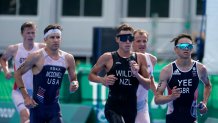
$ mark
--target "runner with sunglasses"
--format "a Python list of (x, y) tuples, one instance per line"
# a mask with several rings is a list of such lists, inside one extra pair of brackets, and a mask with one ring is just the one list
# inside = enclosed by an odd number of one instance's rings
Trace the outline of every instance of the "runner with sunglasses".
[[(136, 91), (140, 82), (145, 88), (150, 89), (150, 79), (147, 79), (149, 75), (147, 71), (147, 67), (145, 55), (141, 53), (132, 52), (131, 49), (132, 43), (134, 39), (133, 32), (133, 28), (129, 25), (123, 24), (117, 28), (117, 34), (115, 39), (119, 46), (119, 50), (112, 52), (107, 52), (100, 56), (98, 60), (92, 69), (89, 75), (89, 80), (93, 82), (100, 83), (104, 85), (109, 87), (109, 93), (107, 101), (105, 107), (105, 116), (109, 123), (134, 123), (137, 111), (136, 106)], [(108, 73), (103, 77), (98, 76), (98, 73), (103, 70), (104, 70)]]
[[(200, 80), (204, 83), (204, 93), (203, 100), (201, 103), (201, 108), (199, 108), (200, 113), (203, 114), (207, 112), (207, 102), (210, 95), (211, 89), (211, 84), (208, 75), (206, 67), (202, 64), (196, 61), (191, 58), (191, 54), (193, 50), (193, 41), (190, 35), (186, 34), (180, 34), (171, 41), (175, 44), (174, 50), (178, 57), (176, 60), (164, 67), (160, 74), (159, 80), (160, 80), (155, 98), (156, 104), (163, 104), (168, 103), (168, 108), (166, 118), (166, 123), (197, 123), (197, 108), (199, 107), (197, 102), (198, 90), (198, 85)], [(167, 86), (168, 91), (168, 95), (164, 97), (163, 92)]]

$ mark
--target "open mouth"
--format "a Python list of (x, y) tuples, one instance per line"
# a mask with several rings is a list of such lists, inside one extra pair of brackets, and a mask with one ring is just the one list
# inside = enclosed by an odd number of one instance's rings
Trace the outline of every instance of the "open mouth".
[(189, 54), (189, 52), (182, 52), (185, 54)]

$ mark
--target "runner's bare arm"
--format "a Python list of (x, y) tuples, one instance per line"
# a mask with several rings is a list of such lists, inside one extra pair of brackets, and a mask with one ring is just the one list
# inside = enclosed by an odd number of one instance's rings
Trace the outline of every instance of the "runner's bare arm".
[[(151, 80), (150, 87), (154, 94), (155, 95), (156, 94), (156, 90), (157, 88), (155, 84), (156, 83), (154, 77), (152, 77)], [(157, 58), (154, 56), (150, 54), (150, 56), (149, 54), (153, 67), (153, 72), (154, 70), (154, 66), (155, 66), (157, 62)], [(153, 74), (152, 76), (154, 76)]]
[(96, 63), (93, 67), (89, 75), (89, 80), (96, 83), (102, 83), (102, 84), (107, 86), (108, 85), (113, 85), (114, 83), (117, 79), (114, 75), (107, 75), (103, 77), (98, 76), (98, 73), (102, 71), (103, 70), (107, 71), (108, 70), (111, 68), (108, 68), (112, 66), (112, 62), (114, 62), (110, 59), (112, 59), (112, 56), (110, 52), (107, 52), (100, 56)]
[(150, 83), (151, 81), (149, 77), (150, 77), (148, 72), (146, 58), (144, 54), (140, 53), (138, 53), (138, 59), (140, 63), (139, 73), (136, 75), (136, 77), (139, 81), (141, 85), (142, 84), (144, 88), (148, 90), (149, 88), (150, 90)]
[(207, 105), (208, 99), (210, 95), (212, 88), (212, 87), (211, 83), (209, 79), (207, 70), (205, 66), (201, 64), (200, 66), (200, 70), (199, 71), (200, 75), (199, 75), (201, 80), (204, 84), (204, 93), (203, 102), (206, 106)]
[(24, 83), (22, 79), (22, 75), (26, 73), (28, 70), (32, 69), (33, 66), (36, 65), (37, 61), (38, 62), (40, 54), (39, 56), (39, 53), (32, 53), (34, 54), (30, 54), (25, 61), (17, 70), (16, 72), (15, 70), (15, 81), (22, 94), (24, 98), (25, 99), (28, 95), (27, 91), (24, 85)]
[(68, 74), (69, 80), (71, 84), (70, 85), (70, 89), (69, 87), (70, 91), (70, 92), (74, 92), (78, 89), (79, 85), (79, 82), (77, 81), (76, 70), (75, 60), (73, 56), (74, 55), (68, 54), (66, 56), (66, 61), (67, 59), (68, 66), (67, 71), (68, 69)]
[(166, 95), (163, 95), (164, 90), (166, 89), (168, 80), (169, 80), (170, 76), (173, 73), (169, 72), (171, 71), (171, 65), (166, 66), (162, 71), (161, 71), (159, 79), (160, 81), (158, 85), (157, 90), (155, 97), (155, 103), (158, 104), (165, 104), (178, 98), (179, 96), (180, 98), (180, 93), (178, 88), (175, 85), (172, 90), (172, 94), (168, 95), (164, 96)]
[(15, 56), (16, 53), (18, 48), (18, 45), (10, 45), (3, 54), (1, 58), (0, 57), (0, 62), (6, 78), (8, 79), (12, 77), (11, 71), (9, 70), (8, 61), (9, 60), (14, 56)]

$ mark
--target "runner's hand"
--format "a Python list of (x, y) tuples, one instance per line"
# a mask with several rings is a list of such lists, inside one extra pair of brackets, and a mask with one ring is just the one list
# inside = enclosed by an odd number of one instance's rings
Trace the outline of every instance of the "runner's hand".
[(24, 99), (24, 103), (27, 108), (35, 108), (38, 104), (29, 96), (28, 96)]
[(136, 76), (138, 74), (139, 70), (139, 65), (133, 60), (129, 62), (131, 69), (132, 74)]
[(181, 94), (179, 88), (176, 87), (178, 86), (174, 86), (172, 90), (172, 92), (171, 96), (172, 100), (174, 100), (180, 97)]
[(113, 85), (114, 85), (114, 84), (117, 79), (115, 76), (116, 75), (110, 75), (103, 77), (103, 79), (102, 84), (106, 86)]

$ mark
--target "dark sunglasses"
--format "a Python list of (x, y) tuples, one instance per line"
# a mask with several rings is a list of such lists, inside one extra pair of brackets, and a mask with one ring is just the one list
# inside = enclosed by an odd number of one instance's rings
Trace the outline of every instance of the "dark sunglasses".
[(188, 43), (179, 43), (181, 44), (177, 44), (176, 47), (182, 50), (188, 49), (186, 50), (192, 50), (193, 49), (193, 45)]
[(131, 42), (135, 41), (134, 40), (134, 36), (131, 34), (121, 34), (123, 35), (118, 35), (115, 37), (119, 37), (121, 42), (126, 42), (128, 40)]

